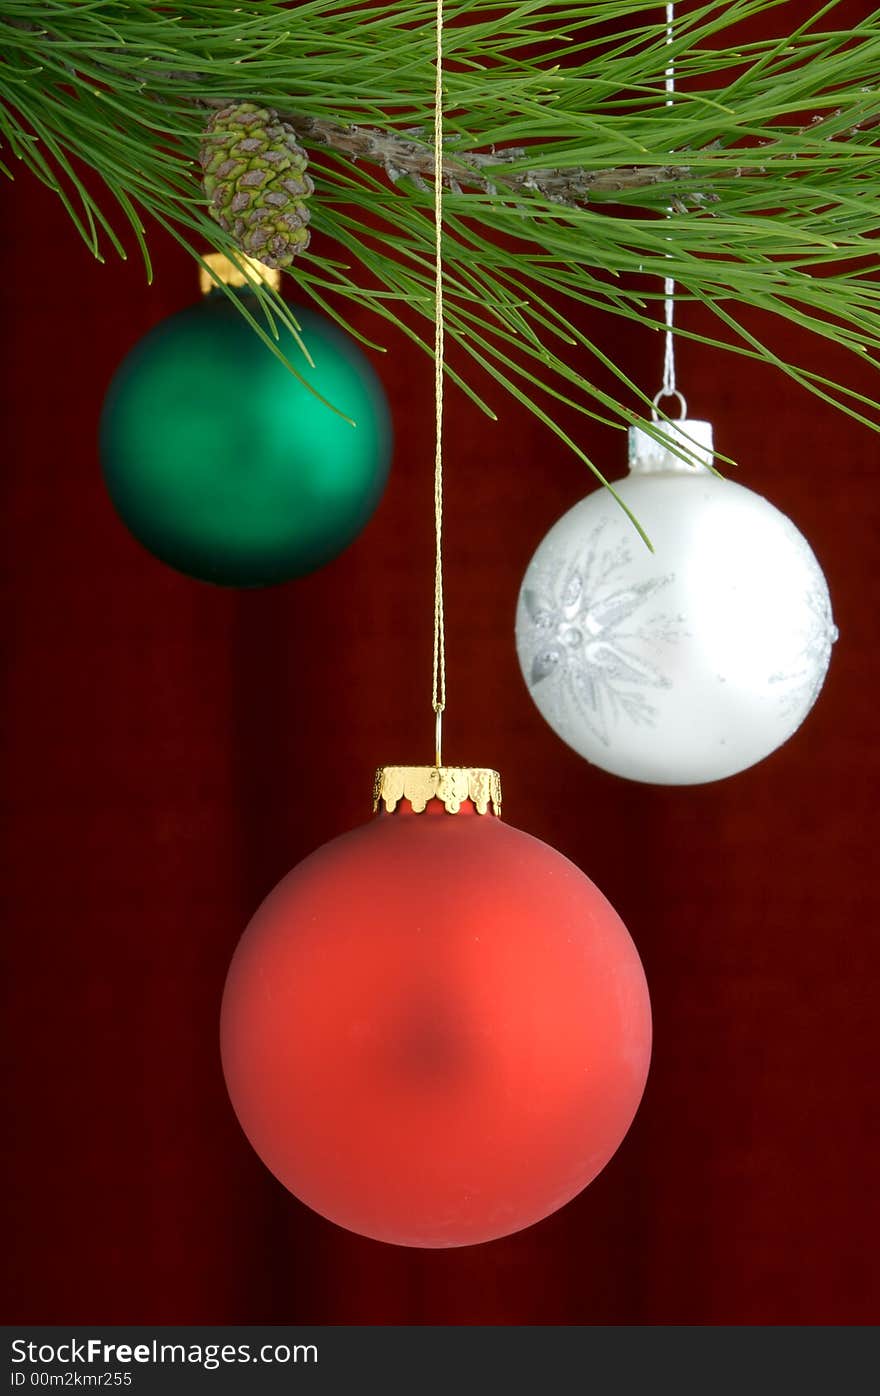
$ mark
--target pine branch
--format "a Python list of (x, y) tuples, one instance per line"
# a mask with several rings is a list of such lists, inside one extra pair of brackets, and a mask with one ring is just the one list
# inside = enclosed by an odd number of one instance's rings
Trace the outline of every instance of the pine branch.
[[(880, 11), (859, 15), (856, 28), (827, 28), (846, 0), (811, 7), (774, 0), (690, 0), (681, 7), (670, 51), (661, 14), (637, 0), (525, 0), (504, 13), (493, 0), (447, 0), (445, 283), (449, 338), (470, 360), (562, 436), (554, 405), (563, 401), (589, 419), (627, 423), (648, 411), (650, 399), (581, 328), (582, 305), (649, 330), (662, 318), (663, 278), (674, 276), (684, 305), (676, 333), (768, 363), (875, 427), (875, 404), (779, 358), (736, 321), (739, 306), (793, 319), (807, 335), (830, 337), (865, 363), (880, 364), (880, 291), (875, 274), (880, 205), (880, 155), (873, 134), (880, 120)], [(211, 218), (199, 179), (198, 149), (208, 109), (247, 101), (281, 113), (312, 151), (311, 243), (290, 272), (297, 289), (345, 324), (346, 303), (366, 307), (430, 354), (433, 300), (430, 130), (434, 0), (368, 0), (348, 11), (335, 0), (304, 0), (293, 8), (272, 0), (181, 0), (172, 8), (134, 0), (0, 0), (0, 139), (8, 155), (56, 191), (96, 257), (124, 247), (117, 221), (129, 224), (149, 268), (145, 214), (170, 231), (196, 258), (204, 246), (234, 254), (235, 244)], [(272, 318), (291, 318), (284, 301), (264, 292), (253, 326), (272, 345)], [(778, 11), (792, 30), (773, 38), (748, 39), (748, 24)], [(696, 334), (685, 308), (693, 300), (718, 317), (718, 334)], [(601, 391), (582, 366), (587, 354), (618, 381), (614, 392)], [(667, 107), (662, 75), (674, 55), (679, 86), (673, 106)], [(493, 416), (469, 367), (455, 381)]]
[[(610, 168), (606, 170), (529, 168), (512, 170), (504, 167), (527, 159), (527, 148), (514, 146), (485, 152), (473, 151), (459, 157), (444, 153), (442, 168), (444, 183), (458, 193), (470, 187), (491, 195), (538, 193), (551, 202), (580, 208), (598, 195), (608, 201), (616, 194), (662, 185), (681, 184), (694, 178), (689, 165)], [(394, 184), (407, 175), (420, 188), (427, 187), (425, 181), (435, 174), (435, 154), (422, 126), (400, 133), (281, 110), (276, 115), (306, 142), (330, 148), (354, 161), (363, 160), (381, 166)], [(670, 198), (683, 207), (689, 201), (699, 206), (717, 197), (687, 190), (683, 197), (671, 193)], [(22, 32), (40, 33), (51, 43), (57, 36), (19, 18), (7, 21)], [(209, 110), (227, 107), (230, 98), (192, 98), (194, 105)], [(198, 73), (161, 72), (165, 79), (199, 85)], [(759, 166), (733, 170), (734, 175), (765, 173)], [(106, 71), (106, 65), (96, 62), (96, 71)]]

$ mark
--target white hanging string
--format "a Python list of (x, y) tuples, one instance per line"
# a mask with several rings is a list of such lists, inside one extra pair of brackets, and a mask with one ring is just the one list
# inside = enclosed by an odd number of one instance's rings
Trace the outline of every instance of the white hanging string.
[(437, 0), (434, 109), (434, 214), (435, 236), (435, 337), (434, 341), (435, 455), (434, 486), (435, 558), (434, 601), (433, 684), (432, 702), (435, 718), (435, 765), (442, 766), (442, 717), (446, 703), (445, 632), (442, 553), (443, 494), (442, 439), (444, 374), (444, 328), (442, 262), (443, 161), (442, 71), (444, 10), (443, 0)]
[[(657, 406), (661, 398), (674, 397), (678, 399), (681, 419), (687, 418), (687, 402), (677, 387), (676, 378), (674, 331), (675, 291), (675, 280), (668, 276), (664, 280), (664, 312), (665, 336), (662, 386), (653, 400), (655, 421), (658, 417)], [(670, 56), (665, 72), (666, 107), (673, 106), (675, 89), (675, 69), (674, 58)], [(673, 0), (666, 4), (666, 45), (670, 46), (674, 39), (675, 5)]]

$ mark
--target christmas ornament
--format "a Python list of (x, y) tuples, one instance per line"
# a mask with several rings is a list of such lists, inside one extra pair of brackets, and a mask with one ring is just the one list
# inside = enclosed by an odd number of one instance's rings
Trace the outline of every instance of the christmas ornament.
[(226, 105), (211, 116), (205, 128), (200, 149), (203, 183), (212, 216), (236, 241), (241, 249), (272, 269), (290, 266), (296, 254), (308, 248), (310, 212), (306, 201), (315, 188), (306, 171), (309, 156), (299, 144), (293, 128), (283, 122), (276, 113), (251, 103)]
[[(339, 554), (362, 530), (379, 502), (387, 476), (392, 446), (390, 412), (379, 379), (354, 341), (324, 316), (297, 306), (295, 314), (315, 366), (308, 369), (291, 332), (280, 325), (281, 349), (325, 401), (300, 382), (254, 333), (229, 297), (206, 275), (202, 284), (208, 291), (200, 303), (159, 323), (126, 357), (110, 385), (100, 419), (100, 449), (105, 481), (116, 511), (137, 539), (158, 558), (191, 577), (224, 585), (250, 587), (282, 582), (316, 569)], [(262, 313), (242, 274), (224, 258), (210, 257), (209, 265)]]
[(240, 1123), (259, 1156), (285, 1187), (322, 1215), (355, 1232), (400, 1245), (443, 1248), (486, 1241), (524, 1228), (562, 1206), (593, 1179), (615, 1151), (635, 1114), (647, 1075), (651, 1033), (648, 993), (639, 957), (623, 923), (596, 887), (559, 852), (499, 820), (500, 788), (495, 772), (436, 768), (387, 768), (379, 774), (376, 797), (383, 809), (372, 822), (320, 848), (286, 877), (258, 910), (232, 960), (222, 1008), (222, 1054), (227, 1086)]
[[(736, 774), (769, 755), (800, 726), (821, 689), (836, 636), (826, 582), (809, 545), (788, 518), (760, 496), (712, 473), (713, 431), (709, 422), (687, 420), (687, 404), (676, 383), (674, 328), (675, 280), (664, 278), (664, 357), (662, 385), (654, 400), (654, 431), (629, 428), (629, 476), (614, 489), (652, 540), (653, 554), (636, 540), (629, 521), (608, 491), (594, 492), (559, 520), (536, 550), (520, 590), (516, 624), (518, 657), (530, 694), (547, 722), (580, 755), (613, 774), (657, 784), (700, 784)], [(682, 419), (658, 426), (658, 403), (664, 398), (677, 398)], [(671, 52), (665, 75), (667, 106), (674, 104), (675, 65)], [(666, 4), (666, 44), (674, 44), (675, 6)]]
[(766, 757), (790, 737), (807, 716), (823, 683), (836, 633), (827, 586), (812, 550), (790, 520), (759, 494), (711, 473), (712, 429), (708, 422), (685, 420), (662, 427), (662, 442), (640, 427), (630, 429), (630, 474), (614, 488), (651, 538), (653, 554), (643, 545), (609, 491), (598, 490), (571, 508), (546, 535), (528, 566), (519, 597), (515, 636), (521, 668), (533, 701), (558, 735), (586, 759), (616, 775), (659, 784), (698, 784), (733, 775)]
[[(441, 248), (442, 176), (435, 179), (435, 558), (433, 692), (435, 760), (431, 767), (385, 767), (376, 774), (373, 822), (321, 848), (287, 876), (257, 911), (233, 958), (223, 999), (221, 1033), (224, 1072), (234, 1109), (257, 1154), (293, 1194), (343, 1227), (395, 1244), (432, 1248), (474, 1244), (517, 1231), (562, 1206), (594, 1177), (618, 1147), (637, 1108), (648, 1070), (651, 1028), (648, 994), (638, 955), (622, 922), (594, 885), (557, 851), (500, 821), (500, 780), (494, 770), (443, 765), (442, 719), (446, 704), (442, 547), (443, 286)], [(442, 6), (438, 3), (434, 141), (435, 169), (442, 165)]]

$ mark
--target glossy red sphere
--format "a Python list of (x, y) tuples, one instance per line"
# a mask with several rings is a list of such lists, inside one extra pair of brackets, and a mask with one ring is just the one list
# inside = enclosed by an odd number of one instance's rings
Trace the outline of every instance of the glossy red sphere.
[(606, 899), (578, 868), (546, 844), (466, 805), (453, 817), (435, 802), (419, 815), (405, 805), (322, 847), (292, 871), (258, 909), (232, 960), (223, 1001), (221, 1034), (224, 1071), (233, 1106), (255, 1151), (287, 1189), (324, 1216), (357, 1233), (400, 1245), (446, 1248), (486, 1241), (522, 1229), (562, 1206), (595, 1177), (618, 1147), (638, 1107), (649, 1065), (651, 1030), (649, 998), (642, 966), (628, 931)]

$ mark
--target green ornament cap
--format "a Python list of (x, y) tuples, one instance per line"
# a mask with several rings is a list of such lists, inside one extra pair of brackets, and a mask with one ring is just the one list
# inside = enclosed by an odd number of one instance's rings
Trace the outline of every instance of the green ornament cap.
[(249, 288), (256, 282), (262, 282), (278, 293), (281, 289), (281, 275), (278, 269), (271, 268), (253, 258), (243, 254), (234, 261), (222, 253), (209, 253), (202, 257), (199, 272), (199, 286), (202, 294), (207, 295), (223, 284), (239, 289)]

